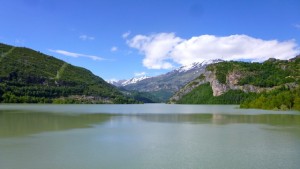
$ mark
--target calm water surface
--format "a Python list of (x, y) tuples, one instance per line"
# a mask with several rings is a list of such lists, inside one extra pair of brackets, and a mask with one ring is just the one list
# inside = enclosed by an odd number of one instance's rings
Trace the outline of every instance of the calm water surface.
[(128, 169), (235, 169), (299, 169), (300, 163), (300, 112), (289, 111), (285, 112), (279, 111), (246, 110), (240, 109), (235, 106), (211, 105), (175, 105), (155, 104), (133, 105), (11, 105), (0, 105), (0, 169)]

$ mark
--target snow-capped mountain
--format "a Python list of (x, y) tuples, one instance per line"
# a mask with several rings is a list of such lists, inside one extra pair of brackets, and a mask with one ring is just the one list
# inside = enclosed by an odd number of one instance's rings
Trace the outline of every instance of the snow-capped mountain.
[(122, 87), (127, 90), (130, 91), (148, 92), (155, 97), (159, 98), (158, 100), (162, 101), (162, 102), (167, 100), (178, 90), (189, 82), (193, 80), (197, 77), (204, 72), (207, 65), (215, 63), (222, 62), (219, 58), (218, 60), (211, 60), (200, 62), (196, 62), (189, 65), (182, 66), (169, 72), (168, 73), (153, 77), (147, 77), (143, 76), (143, 77), (134, 78), (127, 80), (118, 81), (110, 84), (116, 85), (114, 86)]
[(121, 86), (122, 83), (126, 81), (127, 80), (107, 80), (105, 81), (115, 86)]
[(192, 64), (184, 66), (181, 67), (169, 72), (168, 73), (153, 77), (144, 79), (136, 82), (124, 85), (124, 88), (128, 90), (134, 90), (142, 92), (150, 92), (157, 91), (166, 90), (171, 93), (174, 93), (187, 83), (194, 79), (204, 72), (207, 65), (215, 63), (222, 62), (223, 61), (219, 59), (217, 60), (210, 60), (199, 63), (200, 62), (196, 62)]
[(122, 86), (126, 86), (132, 84), (134, 84), (140, 81), (144, 80), (151, 77), (146, 76), (142, 76), (140, 77), (135, 77), (128, 80), (112, 80), (106, 81), (109, 83), (114, 85), (118, 87)]
[(146, 76), (142, 76), (140, 77), (135, 77), (125, 81), (121, 83), (121, 86), (124, 86), (137, 83), (138, 82), (149, 78), (151, 77)]
[[(146, 79), (151, 79), (151, 83), (156, 82), (160, 78), (159, 83), (163, 83), (163, 84), (171, 82), (170, 78), (171, 79), (175, 79), (174, 78), (178, 80), (180, 86), (182, 83), (186, 83), (191, 80), (192, 80), (198, 76), (203, 72), (207, 65), (215, 63), (221, 62), (224, 60), (218, 59), (215, 60), (209, 60), (201, 62), (195, 62), (191, 64), (182, 66), (169, 72), (165, 74), (154, 77), (143, 76), (139, 77), (135, 77), (128, 80), (112, 80), (106, 81), (109, 83), (114, 85), (118, 87), (122, 86), (126, 88), (125, 86), (130, 86), (129, 88), (135, 88), (132, 90), (144, 91), (148, 91), (148, 85), (146, 84), (144, 87), (140, 88), (142, 89), (133, 87), (134, 86), (138, 85), (139, 86), (140, 82), (146, 81), (146, 83), (150, 82), (150, 80)], [(159, 89), (161, 87), (155, 87), (155, 90)], [(188, 76), (189, 78), (185, 77)]]
[(208, 65), (214, 63), (222, 62), (224, 60), (218, 59), (214, 60), (209, 60), (201, 62), (195, 62), (191, 64), (182, 66), (179, 68), (175, 69), (175, 71), (182, 72), (186, 72), (190, 70), (197, 69), (206, 65)]

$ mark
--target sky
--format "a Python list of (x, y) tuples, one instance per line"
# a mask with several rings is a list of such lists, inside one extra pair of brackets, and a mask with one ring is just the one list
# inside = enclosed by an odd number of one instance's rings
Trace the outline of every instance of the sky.
[(30, 48), (63, 60), (73, 65), (86, 68), (106, 80), (119, 80), (142, 76), (155, 76), (169, 71), (180, 66), (211, 59), (240, 60), (261, 62), (269, 58), (288, 59), (300, 54), (300, 0), (294, 0), (75, 0), (0, 0), (0, 42), (12, 45)]

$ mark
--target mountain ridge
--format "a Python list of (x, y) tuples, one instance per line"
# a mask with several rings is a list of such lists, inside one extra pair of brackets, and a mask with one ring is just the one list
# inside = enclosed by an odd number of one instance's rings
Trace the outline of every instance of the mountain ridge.
[(136, 83), (129, 84), (121, 87), (120, 89), (124, 89), (127, 91), (137, 91), (143, 93), (147, 93), (151, 95), (155, 98), (161, 98), (157, 100), (160, 102), (165, 102), (177, 91), (183, 86), (187, 83), (195, 78), (204, 72), (206, 66), (212, 63), (222, 62), (224, 60), (218, 59), (214, 60), (210, 60), (201, 62), (197, 62), (187, 65), (182, 66), (169, 72), (154, 77), (150, 77), (136, 82)]
[[(193, 104), (241, 104), (241, 107), (248, 108), (280, 109), (300, 109), (296, 106), (300, 105), (300, 89), (299, 85), (300, 81), (300, 57), (298, 56), (289, 60), (284, 60), (270, 59), (262, 63), (255, 63), (233, 61), (217, 63), (209, 65), (206, 69), (205, 72), (179, 90), (175, 95), (173, 95), (169, 101), (170, 103)], [(270, 101), (266, 101), (259, 104), (256, 100), (261, 97), (264, 98), (269, 98)], [(289, 103), (288, 103), (283, 100), (289, 100)]]
[(141, 76), (139, 77), (134, 77), (130, 79), (126, 80), (108, 80), (107, 82), (117, 87), (126, 86), (132, 84), (138, 83), (140, 81), (144, 80), (151, 77), (146, 76)]
[(0, 102), (9, 103), (111, 103), (134, 102), (125, 98), (117, 89), (117, 88), (107, 83), (101, 78), (95, 75), (90, 71), (81, 67), (74, 66), (56, 58), (25, 47), (17, 47), (0, 43)]

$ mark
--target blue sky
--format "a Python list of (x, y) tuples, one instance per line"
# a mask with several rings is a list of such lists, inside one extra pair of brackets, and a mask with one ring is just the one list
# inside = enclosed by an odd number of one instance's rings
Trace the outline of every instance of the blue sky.
[(152, 76), (167, 72), (176, 67), (198, 61), (220, 58), (227, 60), (243, 60), (262, 61), (270, 57), (286, 59), (300, 53), (300, 0), (294, 0), (75, 0), (0, 0), (0, 42), (18, 46), (25, 46), (56, 57), (77, 66), (85, 67), (97, 75), (107, 80), (112, 79), (125, 79), (143, 75)]

